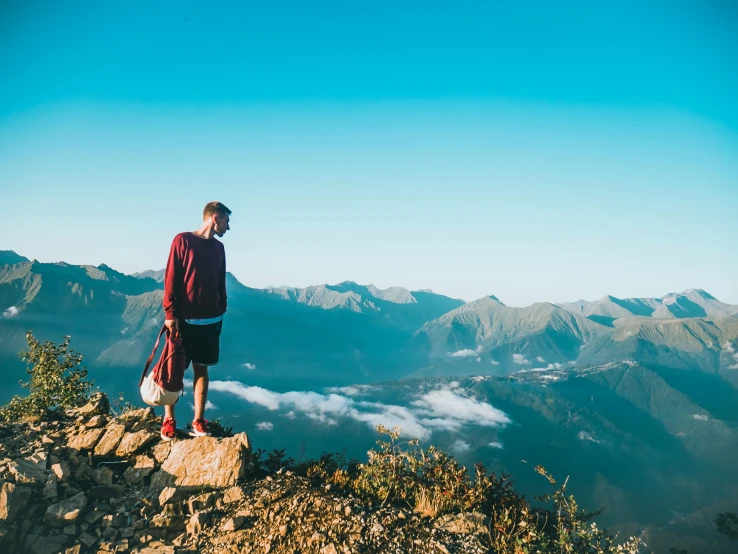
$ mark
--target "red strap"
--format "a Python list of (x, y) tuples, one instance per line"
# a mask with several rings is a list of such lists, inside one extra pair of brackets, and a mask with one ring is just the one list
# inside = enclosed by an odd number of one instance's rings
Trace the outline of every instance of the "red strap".
[(162, 336), (167, 330), (166, 324), (164, 325), (161, 330), (159, 334), (154, 347), (146, 363), (138, 386), (140, 387), (142, 385), (145, 378), (148, 372), (148, 370), (157, 350)]

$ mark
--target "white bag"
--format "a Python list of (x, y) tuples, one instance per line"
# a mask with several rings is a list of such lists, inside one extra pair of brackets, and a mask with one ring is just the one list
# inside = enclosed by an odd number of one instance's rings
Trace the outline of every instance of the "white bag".
[(144, 402), (152, 406), (159, 406), (172, 405), (176, 403), (182, 391), (166, 391), (156, 383), (153, 377), (153, 372), (150, 372), (144, 379), (140, 387), (140, 391), (142, 399)]

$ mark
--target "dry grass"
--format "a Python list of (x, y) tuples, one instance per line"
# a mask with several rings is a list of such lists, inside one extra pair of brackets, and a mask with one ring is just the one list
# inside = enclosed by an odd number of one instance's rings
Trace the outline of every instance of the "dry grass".
[(422, 489), (415, 497), (415, 501), (414, 512), (419, 513), (421, 516), (435, 518), (439, 512), (441, 507), (441, 500), (438, 494), (439, 493), (429, 492), (425, 489)]

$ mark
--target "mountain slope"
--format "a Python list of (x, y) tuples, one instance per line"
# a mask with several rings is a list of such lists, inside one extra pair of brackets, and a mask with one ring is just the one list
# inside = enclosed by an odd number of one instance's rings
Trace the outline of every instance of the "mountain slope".
[(26, 257), (22, 256), (11, 250), (0, 250), (0, 266), (5, 265), (12, 265), (20, 263), (29, 261)]
[(454, 358), (481, 358), (480, 362), (486, 365), (493, 364), (500, 370), (510, 370), (550, 363), (567, 363), (577, 359), (580, 347), (606, 331), (606, 327), (549, 303), (538, 303), (526, 308), (510, 308), (501, 303), (496, 297), (490, 296), (466, 304), (424, 325), (417, 334), (419, 340), (427, 342), (430, 361), (450, 361)]

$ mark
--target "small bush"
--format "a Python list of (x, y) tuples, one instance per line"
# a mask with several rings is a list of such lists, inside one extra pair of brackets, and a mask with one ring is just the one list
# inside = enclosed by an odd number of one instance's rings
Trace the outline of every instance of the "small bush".
[(124, 393), (120, 392), (117, 398), (110, 401), (111, 410), (116, 417), (120, 417), (127, 413), (135, 408), (130, 401), (126, 401), (124, 397)]
[(87, 370), (81, 364), (83, 356), (69, 349), (70, 337), (66, 335), (60, 345), (50, 341), (39, 342), (30, 331), (26, 335), (29, 350), (19, 353), (20, 358), (28, 365), (27, 372), (30, 376), (29, 382), (20, 381), (21, 387), (29, 389), (29, 395), (25, 397), (14, 396), (7, 405), (0, 407), (0, 421), (9, 422), (29, 418), (45, 418), (64, 410), (82, 405), (88, 400), (92, 382), (86, 380)]
[[(491, 551), (502, 554), (553, 553), (592, 554), (638, 554), (643, 543), (638, 537), (632, 537), (620, 544), (592, 521), (600, 512), (590, 512), (580, 509), (573, 496), (566, 496), (567, 479), (561, 486), (540, 465), (535, 468), (554, 488), (553, 492), (536, 498), (545, 505), (535, 508), (516, 491), (508, 477), (489, 474), (481, 464), (476, 465), (473, 477), (449, 455), (432, 446), (425, 450), (418, 448), (416, 440), (397, 443), (401, 429), (379, 426), (376, 431), (389, 437), (388, 441), (378, 440), (379, 449), (370, 451), (368, 462), (349, 467), (347, 474), (347, 487), (364, 500), (374, 503), (407, 506), (424, 515), (434, 517), (445, 513), (480, 512), (488, 517), (489, 525), (487, 537)], [(329, 478), (345, 471), (340, 467), (327, 467)]]

